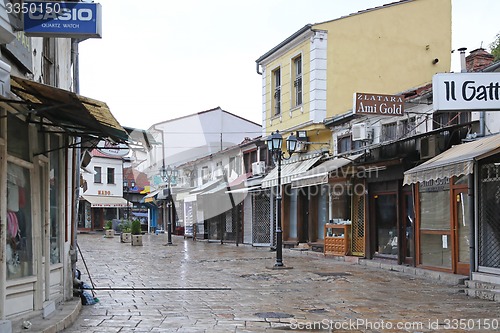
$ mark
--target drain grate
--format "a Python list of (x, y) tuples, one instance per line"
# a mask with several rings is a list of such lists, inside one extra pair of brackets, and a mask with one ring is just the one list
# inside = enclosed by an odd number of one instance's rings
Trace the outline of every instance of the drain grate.
[(316, 272), (315, 274), (319, 275), (320, 276), (324, 276), (328, 277), (329, 276), (338, 277), (347, 276), (351, 276), (351, 274), (350, 273), (342, 272)]
[(260, 318), (293, 318), (294, 316), (295, 315), (285, 313), (277, 312), (261, 312), (259, 313), (255, 313), (256, 316)]

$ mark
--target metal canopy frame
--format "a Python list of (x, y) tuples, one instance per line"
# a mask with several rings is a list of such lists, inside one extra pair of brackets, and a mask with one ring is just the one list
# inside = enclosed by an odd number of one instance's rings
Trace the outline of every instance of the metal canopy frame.
[[(125, 143), (129, 140), (129, 136), (127, 132), (118, 122), (111, 113), (106, 103), (85, 97), (63, 89), (57, 88), (14, 76), (11, 76), (11, 91), (22, 100), (1, 99), (3, 102), (15, 104), (25, 104), (27, 109), (19, 112), (27, 115), (27, 121), (49, 127), (52, 126), (62, 128), (63, 132), (71, 136), (81, 137), (88, 141), (99, 139), (111, 141), (115, 143)], [(33, 115), (40, 117), (40, 121), (35, 121), (31, 119)], [(45, 119), (50, 122), (44, 122)]]

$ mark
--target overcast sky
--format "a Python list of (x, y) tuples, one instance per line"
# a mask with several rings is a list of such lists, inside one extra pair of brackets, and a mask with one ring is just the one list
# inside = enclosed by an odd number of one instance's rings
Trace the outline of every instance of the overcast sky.
[[(103, 18), (103, 38), (86, 40), (80, 44), (80, 91), (82, 95), (106, 102), (119, 122), (124, 126), (146, 129), (155, 123), (218, 107), (261, 124), (261, 76), (257, 74), (255, 60), (305, 25), (334, 19), (351, 13), (391, 2), (387, 0), (187, 0), (180, 1), (162, 0), (99, 0), (102, 6)], [(467, 47), (469, 51), (483, 46), (486, 50), (500, 31), (500, 0), (452, 0), (453, 10), (452, 28), (453, 32), (452, 48)], [(452, 55), (452, 70), (459, 70), (458, 52)]]

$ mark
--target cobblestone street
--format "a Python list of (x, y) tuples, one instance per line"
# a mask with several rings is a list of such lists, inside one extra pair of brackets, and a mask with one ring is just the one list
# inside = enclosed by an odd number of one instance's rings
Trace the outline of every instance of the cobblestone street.
[[(166, 246), (166, 235), (145, 235), (143, 247), (118, 242), (120, 238), (106, 239), (100, 234), (80, 234), (77, 239), (96, 289), (97, 304), (84, 306), (78, 319), (65, 333), (82, 332), (280, 332), (286, 330), (298, 331), (375, 332), (423, 332), (440, 331), (453, 332), (466, 331), (486, 332), (489, 325), (492, 331), (498, 331), (500, 312), (498, 303), (466, 297), (460, 290), (464, 287), (449, 285), (426, 278), (347, 263), (316, 253), (288, 250), (283, 251), (284, 264), (292, 269), (272, 270), (276, 255), (267, 248), (258, 248), (242, 245), (200, 242), (173, 237), (174, 246)], [(77, 264), (85, 283), (91, 284), (80, 256)]]

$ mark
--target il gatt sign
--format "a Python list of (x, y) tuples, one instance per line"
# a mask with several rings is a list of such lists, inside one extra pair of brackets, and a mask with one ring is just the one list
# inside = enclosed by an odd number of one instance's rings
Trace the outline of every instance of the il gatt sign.
[(500, 73), (442, 73), (433, 76), (433, 104), (434, 110), (453, 110), (457, 111), (464, 110), (500, 110)]
[(404, 116), (404, 100), (403, 96), (389, 95), (376, 94), (366, 93), (354, 93), (353, 109), (355, 114), (370, 115), (397, 116)]

